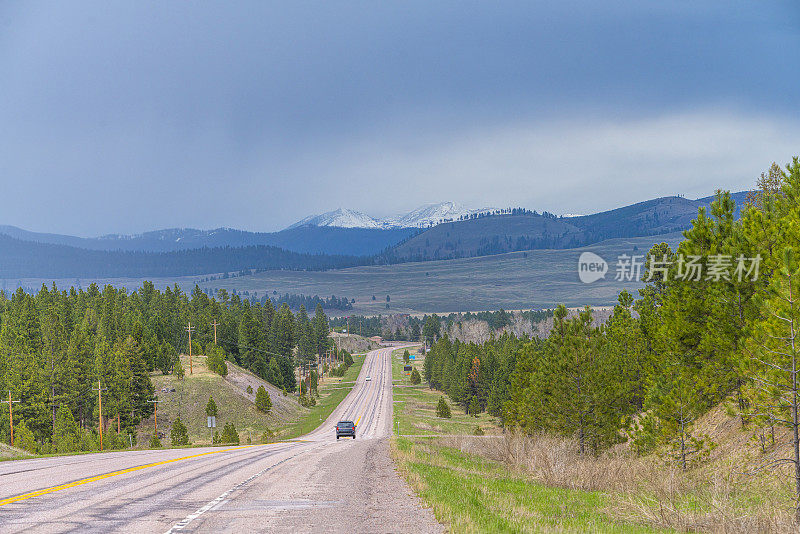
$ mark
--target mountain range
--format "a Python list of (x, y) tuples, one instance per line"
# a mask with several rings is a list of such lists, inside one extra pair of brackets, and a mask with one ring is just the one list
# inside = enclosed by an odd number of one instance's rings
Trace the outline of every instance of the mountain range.
[[(297, 269), (325, 270), (349, 266), (476, 257), (516, 251), (581, 247), (609, 239), (666, 235), (689, 228), (699, 208), (708, 206), (714, 197), (693, 200), (680, 197), (662, 197), (590, 215), (566, 217), (526, 210), (466, 210), (453, 203), (430, 205), (393, 219), (370, 219), (386, 227), (356, 227), (363, 218), (348, 210), (337, 210), (338, 215), (319, 219), (307, 218), (304, 223), (273, 233), (249, 232), (227, 228), (211, 230), (169, 229), (134, 235), (107, 235), (95, 238), (31, 232), (11, 226), (0, 226), (0, 278), (44, 278), (122, 276), (140, 277), (209, 274), (230, 271)], [(732, 194), (738, 210), (744, 204), (748, 191)], [(336, 226), (347, 223), (350, 227)]]
[(429, 228), (445, 222), (450, 222), (476, 215), (499, 211), (495, 208), (469, 209), (456, 202), (443, 202), (435, 204), (428, 204), (401, 215), (383, 218), (375, 218), (358, 211), (342, 208), (317, 215), (311, 215), (286, 228), (291, 229), (306, 226), (352, 228), (381, 229), (406, 228)]

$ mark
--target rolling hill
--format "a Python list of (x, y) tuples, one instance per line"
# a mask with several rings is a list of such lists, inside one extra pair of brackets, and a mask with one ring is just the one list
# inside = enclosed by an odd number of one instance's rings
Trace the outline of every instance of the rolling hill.
[(39, 278), (43, 279), (125, 277), (141, 278), (195, 275), (253, 270), (309, 269), (322, 270), (372, 263), (372, 259), (363, 257), (302, 254), (268, 246), (198, 248), (168, 252), (145, 252), (90, 250), (62, 245), (23, 241), (0, 234), (0, 279)]
[(32, 232), (8, 225), (0, 225), (0, 233), (19, 240), (36, 243), (62, 245), (90, 250), (106, 251), (153, 252), (169, 252), (207, 247), (227, 247), (269, 246), (282, 248), (289, 251), (307, 254), (323, 254), (369, 256), (379, 253), (419, 231), (412, 228), (392, 228), (386, 229), (364, 228), (349, 228), (305, 225), (271, 233), (250, 232), (228, 228), (220, 228), (212, 230), (202, 230), (187, 228), (177, 228), (154, 231), (133, 235), (110, 234), (94, 238), (84, 238), (68, 235)]
[[(609, 239), (667, 235), (689, 228), (699, 208), (710, 204), (711, 197), (695, 200), (678, 197), (663, 197), (591, 215), (563, 217), (520, 210), (510, 212), (474, 213), (462, 219), (439, 224), (425, 230), (414, 228), (379, 229), (305, 225), (274, 233), (255, 233), (229, 229), (206, 231), (187, 229), (164, 230), (132, 236), (109, 236), (88, 239), (54, 234), (37, 234), (11, 227), (0, 227), (0, 279), (159, 278), (270, 270), (328, 270), (359, 266), (478, 257), (527, 250), (555, 250), (588, 246)], [(424, 210), (416, 214), (423, 218), (441, 215), (441, 210)], [(738, 206), (742, 206), (747, 192), (733, 194)]]
[[(700, 207), (708, 206), (714, 197), (693, 200), (679, 197), (663, 197), (591, 215), (571, 217), (556, 217), (551, 215), (526, 212), (518, 214), (496, 215), (441, 224), (409, 238), (382, 255), (387, 262), (423, 261), (473, 257), (527, 250), (572, 248), (590, 245), (608, 239), (653, 236), (678, 232), (689, 228)], [(744, 202), (747, 192), (732, 194), (738, 209)]]

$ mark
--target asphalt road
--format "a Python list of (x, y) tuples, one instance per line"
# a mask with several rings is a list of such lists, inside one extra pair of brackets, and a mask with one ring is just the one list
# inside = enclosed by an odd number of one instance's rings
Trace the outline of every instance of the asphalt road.
[[(4, 462), (0, 463), (0, 532), (247, 532), (440, 532), (442, 528), (429, 510), (423, 508), (394, 468), (387, 451), (392, 422), (391, 347), (369, 352), (353, 390), (319, 428), (296, 441), (241, 447), (180, 449), (116, 452)], [(335, 439), (334, 424), (343, 418), (358, 421), (357, 439)]]

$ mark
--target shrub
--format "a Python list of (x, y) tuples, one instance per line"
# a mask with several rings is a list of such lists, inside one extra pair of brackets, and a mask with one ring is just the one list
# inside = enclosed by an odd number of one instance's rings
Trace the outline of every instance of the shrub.
[(84, 430), (80, 436), (80, 451), (89, 451), (98, 450), (99, 446), (98, 435), (91, 430)]
[(477, 396), (473, 396), (469, 403), (468, 408), (468, 414), (472, 415), (475, 417), (477, 417), (481, 410), (479, 402)]
[(258, 410), (263, 413), (268, 413), (271, 409), (272, 405), (270, 396), (266, 390), (263, 385), (258, 388), (256, 394), (255, 405)]
[(410, 378), (410, 380), (411, 384), (416, 385), (420, 384), (421, 382), (421, 377), (418, 371), (415, 367), (412, 371)]
[(349, 367), (353, 365), (354, 361), (350, 353), (346, 351), (343, 351), (343, 363)]
[(410, 354), (408, 350), (405, 350), (403, 354), (403, 360), (406, 365), (408, 365), (410, 361)]
[(186, 427), (181, 421), (178, 417), (174, 422), (172, 426), (171, 433), (171, 442), (172, 446), (184, 446), (189, 444), (188, 432)]
[(231, 422), (225, 424), (222, 434), (220, 438), (222, 443), (230, 443), (238, 445), (240, 441), (239, 435), (235, 428), (234, 424)]
[(80, 430), (74, 419), (72, 412), (65, 406), (60, 406), (57, 412), (55, 422), (53, 437), (53, 449), (59, 453), (73, 452), (79, 450), (80, 438)]
[(180, 358), (176, 356), (176, 358), (174, 362), (173, 371), (173, 375), (179, 378), (184, 378), (185, 374), (185, 372), (182, 366)]
[(267, 429), (262, 435), (261, 442), (264, 443), (271, 443), (275, 441), (275, 435), (273, 431), (269, 429)]
[(227, 376), (228, 372), (227, 364), (225, 358), (225, 352), (218, 346), (213, 344), (208, 346), (206, 350), (207, 356), (206, 362), (208, 369), (223, 377)]
[(302, 394), (298, 399), (299, 402), (302, 406), (306, 407), (310, 407), (316, 405), (316, 399), (311, 395)]
[(124, 448), (123, 437), (114, 430), (113, 429), (109, 429), (103, 432), (103, 444), (104, 450), (119, 449)]
[(450, 408), (448, 404), (445, 400), (443, 396), (441, 396), (439, 401), (437, 405), (436, 412), (437, 416), (441, 418), (451, 418), (451, 412)]
[(484, 434), (484, 432), (480, 425), (476, 425), (474, 429), (473, 434), (477, 436), (483, 436)]
[(248, 394), (252, 394), (253, 392), (252, 386), (248, 384), (247, 388), (246, 390)]
[(24, 422), (20, 422), (14, 429), (14, 446), (31, 453), (36, 453), (38, 449), (38, 445), (33, 434)]
[(157, 434), (154, 433), (151, 437), (149, 444), (149, 448), (161, 448), (162, 446)]

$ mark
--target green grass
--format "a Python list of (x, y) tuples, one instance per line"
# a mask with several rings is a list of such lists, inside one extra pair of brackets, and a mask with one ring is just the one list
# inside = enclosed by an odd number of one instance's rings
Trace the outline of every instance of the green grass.
[[(320, 271), (270, 271), (206, 283), (200, 286), (260, 293), (301, 293), (307, 295), (338, 295), (355, 299), (352, 309), (338, 314), (442, 313), (447, 312), (548, 307), (561, 303), (571, 306), (593, 306), (614, 305), (621, 290), (626, 289), (634, 294), (643, 285), (638, 281), (615, 281), (613, 269), (619, 254), (645, 254), (654, 242), (666, 241), (673, 247), (683, 239), (679, 233), (661, 236), (613, 239), (578, 249), (538, 250), (472, 258)], [(577, 262), (581, 251), (593, 251), (607, 260), (611, 270), (604, 279), (590, 284), (580, 283), (577, 274)], [(177, 283), (185, 292), (191, 292), (200, 276), (154, 278), (150, 280), (160, 289)], [(82, 279), (84, 286), (92, 281), (130, 288), (139, 287), (143, 280), (134, 278)], [(32, 287), (53, 283), (51, 279), (22, 279), (21, 284)], [(75, 279), (60, 279), (55, 281), (59, 287), (70, 287)], [(372, 299), (372, 295), (391, 296), (390, 308), (386, 308), (385, 298)]]
[(292, 439), (310, 432), (316, 428), (326, 419), (348, 394), (353, 387), (365, 360), (364, 355), (353, 355), (354, 363), (341, 379), (333, 378), (326, 378), (319, 387), (320, 398), (316, 400), (317, 404), (303, 414), (300, 420), (281, 429), (281, 439)]
[[(218, 407), (217, 426), (216, 430), (221, 433), (224, 425), (229, 422), (233, 423), (240, 435), (241, 443), (246, 444), (249, 436), (254, 444), (260, 442), (262, 434), (268, 429), (274, 431), (279, 430), (285, 423), (272, 414), (264, 414), (255, 409), (254, 404), (244, 397), (218, 375), (208, 373), (191, 376), (187, 373), (185, 378), (182, 382), (170, 375), (164, 376), (155, 375), (151, 377), (160, 401), (158, 408), (158, 430), (167, 437), (161, 439), (163, 445), (169, 445), (171, 424), (179, 416), (187, 428), (191, 443), (210, 445), (211, 437), (207, 424), (205, 408), (211, 395)], [(148, 443), (154, 427), (143, 425), (138, 437), (140, 443)], [(175, 388), (176, 392), (164, 393), (159, 390), (165, 386), (169, 388)], [(151, 417), (148, 425), (154, 425)]]
[(400, 437), (393, 441), (393, 455), (411, 484), (425, 502), (431, 506), (438, 521), (449, 524), (452, 532), (589, 532), (632, 533), (661, 532), (647, 527), (622, 523), (608, 516), (605, 512), (607, 497), (604, 493), (549, 487), (533, 482), (511, 472), (499, 464), (438, 445), (433, 440), (418, 440)]
[[(451, 404), (452, 419), (443, 419), (436, 416), (435, 407), (443, 393), (422, 386), (410, 387), (410, 379), (403, 374), (403, 349), (393, 351), (392, 358), (394, 409), (395, 426), (399, 421), (400, 435), (392, 440), (392, 454), (406, 478), (419, 495), (433, 510), (438, 520), (449, 525), (453, 532), (600, 532), (623, 533), (656, 532), (648, 527), (624, 524), (608, 516), (605, 511), (610, 497), (602, 493), (549, 487), (512, 472), (501, 464), (440, 445), (436, 439), (422, 436), (456, 434), (472, 434), (476, 425), (480, 425), (486, 434), (499, 433), (498, 421), (484, 413), (477, 417), (466, 415), (461, 407)], [(424, 356), (417, 354), (417, 359), (410, 363), (422, 373)]]
[[(418, 386), (411, 386), (409, 377), (403, 374), (404, 363), (402, 359), (404, 349), (392, 351), (392, 371), (395, 384), (393, 389), (395, 432), (399, 421), (400, 435), (434, 435), (457, 434), (473, 434), (477, 425), (487, 434), (499, 432), (496, 419), (485, 413), (475, 416), (466, 415), (462, 407), (451, 403), (444, 393), (429, 388), (423, 383)], [(443, 395), (450, 405), (452, 417), (448, 419), (436, 417), (436, 404)], [(414, 349), (417, 358), (410, 363), (423, 375), (424, 356), (416, 353)]]

